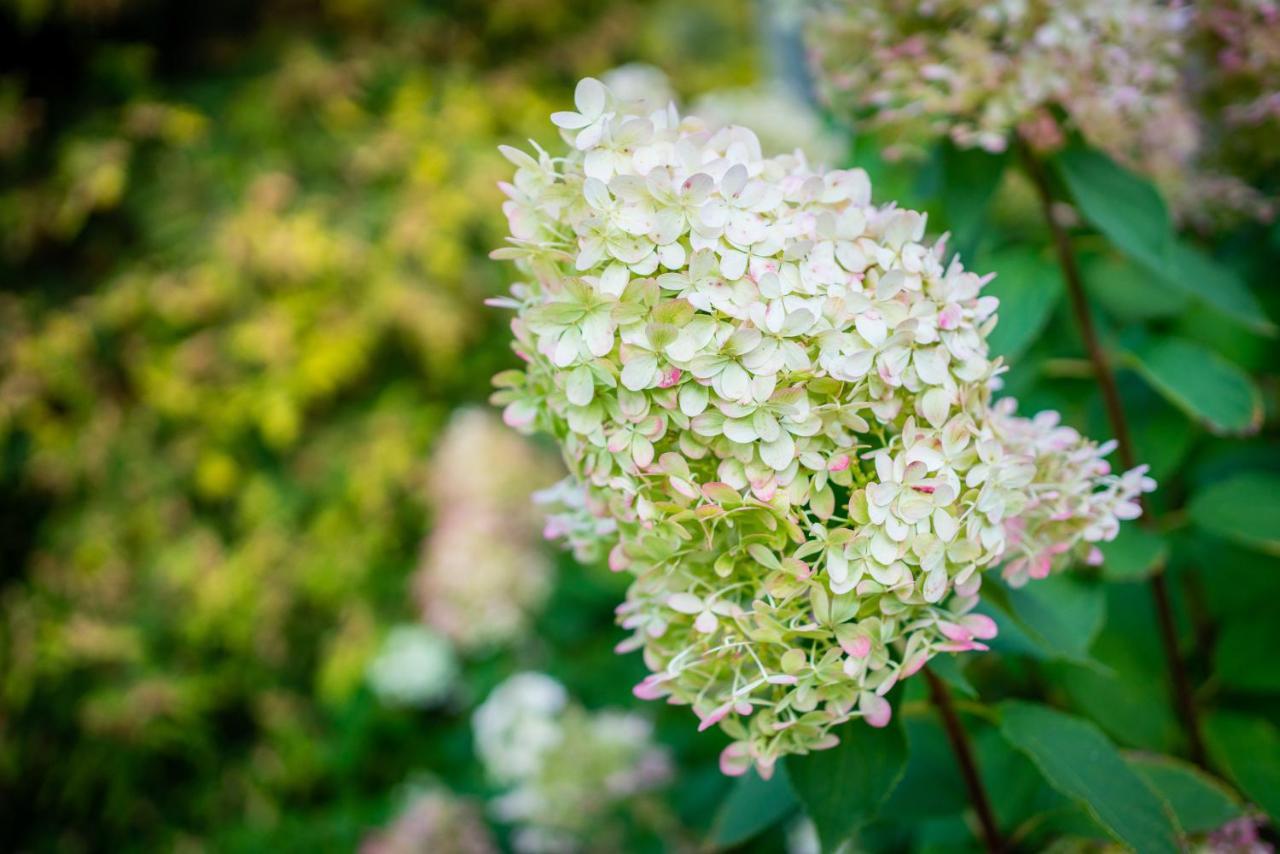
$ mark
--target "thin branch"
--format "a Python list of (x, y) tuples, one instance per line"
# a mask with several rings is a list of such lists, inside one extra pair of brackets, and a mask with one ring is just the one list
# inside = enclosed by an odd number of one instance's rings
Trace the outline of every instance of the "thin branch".
[(992, 854), (999, 854), (1005, 850), (993, 809), (985, 789), (966, 733), (956, 713), (949, 689), (939, 677), (926, 667), (924, 671), (931, 698), (938, 711), (951, 746), (961, 771), (969, 797), (975, 809), (981, 828), (985, 849)]
[[(1052, 186), (1038, 157), (1023, 143), (1018, 143), (1018, 151), (1025, 170), (1035, 187), (1065, 281), (1073, 315), (1092, 365), (1115, 440), (1121, 464), (1126, 471), (1138, 464), (1127, 419), (1108, 354), (1099, 339), (1068, 233), (1054, 215), (1054, 198)], [(1150, 586), (1174, 698), (1187, 735), (1190, 756), (1199, 766), (1206, 766), (1206, 759), (1193, 692), (1179, 650), (1175, 619), (1163, 566), (1159, 566), (1150, 578)], [(1145, 512), (1140, 523), (1152, 528), (1155, 520)]]

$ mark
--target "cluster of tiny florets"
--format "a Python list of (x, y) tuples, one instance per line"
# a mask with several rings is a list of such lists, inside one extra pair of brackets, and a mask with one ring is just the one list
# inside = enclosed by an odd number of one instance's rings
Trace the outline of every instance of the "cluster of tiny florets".
[(425, 542), (413, 585), (423, 621), (466, 653), (518, 640), (551, 589), (552, 567), (538, 537), (543, 521), (529, 497), (536, 490), (555, 480), (556, 467), (525, 439), (512, 433), (490, 412), (472, 408), (455, 412), (431, 460), (428, 488), (435, 514), (431, 532)]
[(961, 146), (1003, 151), (1016, 133), (1042, 151), (1060, 147), (1072, 131), (1125, 162), (1160, 160), (1182, 163), (1196, 147), (1195, 120), (1182, 95), (1183, 32), (1189, 27), (1186, 7), (1147, 0), (933, 0), (824, 0), (815, 4), (809, 39), (811, 57), (825, 96), (839, 109), (870, 126), (886, 129), (896, 143), (907, 150), (945, 135)]
[(563, 685), (545, 674), (526, 672), (514, 675), (496, 687), (472, 717), (477, 751), (490, 781), (505, 791), (491, 806), (498, 819), (515, 824), (514, 848), (523, 854), (584, 850), (590, 837), (606, 827), (609, 810), (629, 797), (662, 785), (670, 778), (671, 764), (667, 751), (653, 743), (651, 723), (637, 715), (610, 710), (588, 711), (570, 699)]
[(985, 569), (1004, 563), (1011, 583), (1043, 576), (1073, 556), (1087, 558), (1140, 510), (1135, 498), (1154, 486), (1140, 471), (1111, 475), (1102, 448), (1044, 414), (1028, 421), (990, 397), (1002, 364), (989, 356), (986, 337), (996, 321), (997, 300), (981, 293), (986, 279), (946, 260), (943, 244), (925, 245), (923, 214), (873, 203), (870, 182), (862, 170), (814, 171), (801, 154), (764, 158), (754, 133), (742, 127), (710, 128), (669, 108), (637, 111), (590, 78), (577, 86), (577, 111), (554, 115), (569, 149), (563, 156), (503, 149), (518, 171), (506, 190), (512, 244), (494, 255), (515, 260), (525, 279), (497, 304), (515, 309), (515, 348), (527, 366), (496, 378), (508, 424), (555, 435), (571, 472), (551, 527), (572, 537), (580, 553), (607, 552), (611, 568), (635, 576), (618, 618), (630, 634), (620, 649), (641, 649), (651, 673), (636, 694), (691, 705), (703, 728), (718, 724), (736, 740), (721, 757), (724, 771), (737, 774), (753, 763), (766, 775), (780, 756), (834, 745), (832, 727), (857, 715), (876, 726), (889, 721), (888, 690), (938, 653), (982, 649), (996, 625), (974, 612)]

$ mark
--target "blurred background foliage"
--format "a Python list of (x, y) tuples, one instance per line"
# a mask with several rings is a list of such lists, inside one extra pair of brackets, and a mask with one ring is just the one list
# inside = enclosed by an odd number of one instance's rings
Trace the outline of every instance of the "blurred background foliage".
[[(511, 171), (495, 146), (549, 136), (547, 117), (580, 75), (638, 58), (662, 64), (690, 91), (751, 82), (757, 73), (751, 10), (742, 2), (596, 2), (573, 0), (185, 4), (131, 0), (6, 0), (0, 7), (0, 520), (0, 848), (119, 849), (206, 842), (219, 849), (313, 840), (348, 847), (392, 809), (394, 786), (426, 766), (460, 786), (478, 785), (462, 727), (378, 706), (363, 683), (365, 667), (387, 625), (415, 616), (408, 583), (431, 512), (424, 466), (450, 408), (488, 396), (490, 375), (510, 363), (505, 318), (481, 302), (505, 289), (504, 271), (486, 257), (506, 233), (497, 183)], [(586, 626), (557, 626), (550, 643), (595, 643), (582, 662), (626, 671), (608, 698), (625, 697), (634, 664), (609, 655), (613, 589), (579, 582), (560, 596), (588, 601)], [(477, 692), (514, 665), (504, 659), (478, 675)]]
[[(235, 850), (350, 849), (400, 812), (406, 785), (439, 784), (477, 798), (490, 792), (475, 758), (466, 714), (506, 675), (529, 666), (553, 674), (587, 709), (630, 705), (642, 662), (613, 654), (613, 613), (626, 579), (559, 557), (551, 588), (529, 638), (466, 652), (460, 685), (444, 705), (425, 711), (382, 703), (365, 676), (390, 628), (420, 617), (413, 578), (444, 505), (429, 462), (454, 409), (485, 400), (493, 372), (511, 365), (506, 317), (481, 303), (505, 289), (509, 271), (486, 258), (507, 233), (497, 183), (512, 173), (495, 146), (552, 139), (547, 114), (567, 106), (575, 80), (630, 61), (659, 65), (684, 98), (755, 84), (770, 72), (758, 7), (747, 0), (493, 0), (173, 3), (160, 0), (0, 0), (0, 850)], [(1095, 233), (1072, 231), (1106, 338), (1131, 355), (1172, 338), (1247, 375), (1247, 436), (1182, 411), (1142, 357), (1126, 357), (1120, 379), (1141, 457), (1160, 481), (1157, 530), (1127, 532), (1107, 550), (1107, 565), (1021, 592), (999, 613), (998, 655), (964, 657), (950, 678), (988, 697), (1037, 697), (1095, 721), (1123, 749), (1183, 753), (1144, 577), (1167, 562), (1182, 642), (1201, 704), (1238, 717), (1209, 725), (1215, 766), (1259, 801), (1228, 760), (1252, 749), (1280, 751), (1275, 606), (1280, 599), (1280, 560), (1273, 522), (1247, 512), (1273, 503), (1280, 463), (1275, 437), (1280, 359), (1274, 337), (1145, 272)], [(872, 138), (858, 138), (843, 159), (870, 171), (877, 197), (930, 211), (930, 232), (949, 230), (971, 269), (1001, 271), (990, 288), (1003, 302), (994, 347), (1015, 361), (1005, 385), (1027, 411), (1052, 407), (1097, 438), (1110, 434), (1028, 181), (1005, 159), (938, 148), (926, 163), (886, 163)], [(734, 845), (797, 807), (785, 791), (732, 790), (715, 768), (720, 736), (694, 733), (685, 710), (647, 707), (679, 770), (665, 794), (622, 824), (626, 850), (665, 850), (704, 835)], [(870, 850), (973, 850), (963, 791), (943, 733), (913, 679), (900, 706), (912, 752), (904, 780), (861, 841)], [(1004, 832), (1029, 851), (1061, 836), (1093, 840), (1106, 835), (999, 737), (991, 709), (961, 695)], [(1242, 222), (1184, 239), (1247, 285), (1265, 315), (1280, 319), (1280, 226)], [(1280, 182), (1265, 157), (1238, 170), (1273, 197)], [(750, 845), (780, 851), (787, 830), (775, 824)]]

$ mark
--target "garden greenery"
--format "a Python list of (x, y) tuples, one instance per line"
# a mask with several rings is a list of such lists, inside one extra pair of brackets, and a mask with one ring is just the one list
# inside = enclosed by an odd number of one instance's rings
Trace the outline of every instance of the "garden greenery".
[(209, 4), (0, 1), (0, 848), (7, 850), (327, 850), (467, 852), (1095, 850), (1265, 852), (1276, 846), (1280, 803), (1280, 446), (1277, 442), (1280, 8), (1274, 0), (932, 0), (704, 0), (508, 0)]

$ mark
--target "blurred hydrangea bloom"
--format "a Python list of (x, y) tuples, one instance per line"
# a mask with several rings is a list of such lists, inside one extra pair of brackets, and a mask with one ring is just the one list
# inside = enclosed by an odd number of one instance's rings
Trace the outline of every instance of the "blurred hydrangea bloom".
[(541, 673), (524, 672), (512, 676), (496, 688), (474, 714), (473, 725), (477, 750), (490, 780), (508, 791), (492, 804), (499, 819), (519, 825), (513, 843), (522, 852), (576, 851), (586, 834), (600, 833), (605, 814), (616, 802), (664, 783), (670, 777), (670, 761), (665, 751), (651, 742), (651, 725), (639, 716), (608, 710), (589, 712), (570, 701), (562, 684)]
[[(733, 125), (755, 128), (763, 151), (766, 155), (789, 154), (800, 148), (809, 160), (818, 163), (834, 163), (844, 156), (848, 143), (840, 132), (825, 126), (822, 118), (808, 101), (790, 92), (781, 84), (711, 90), (698, 97), (691, 109), (711, 130)], [(652, 112), (679, 101), (665, 72), (654, 66), (642, 63), (631, 63), (606, 71), (600, 80), (619, 101), (630, 104), (636, 112)]]
[(1246, 815), (1233, 820), (1207, 836), (1203, 841), (1191, 843), (1191, 850), (1200, 854), (1274, 854), (1274, 846), (1262, 837), (1261, 830), (1267, 823), (1264, 818)]
[[(1274, 142), (1280, 137), (1280, 4), (1272, 0), (1202, 0), (1196, 5), (1197, 45), (1202, 51), (1201, 61), (1193, 64), (1189, 74), (1199, 107), (1207, 122), (1205, 159), (1218, 168), (1251, 181), (1262, 179), (1269, 187), (1273, 183), (1266, 179), (1280, 163), (1280, 151)], [(1275, 215), (1277, 198), (1267, 196), (1242, 181), (1217, 179), (1197, 188), (1209, 201), (1204, 219), (1211, 225), (1217, 211), (1240, 212), (1257, 219), (1269, 219)]]
[(756, 129), (763, 153), (767, 155), (789, 154), (800, 148), (809, 161), (820, 164), (831, 164), (841, 161), (848, 149), (848, 142), (841, 133), (824, 125), (823, 119), (807, 101), (779, 85), (747, 88), (713, 90), (694, 101), (691, 111), (713, 128), (738, 125)]
[(529, 496), (555, 478), (555, 467), (524, 439), (509, 432), (493, 414), (475, 408), (456, 411), (433, 456), (428, 482), (436, 514), (415, 580), (415, 590), (425, 622), (466, 650), (509, 642), (526, 630), (530, 617), (547, 597), (551, 582), (551, 565), (539, 542), (540, 517)]
[(497, 854), (498, 849), (476, 806), (444, 789), (436, 787), (414, 792), (408, 799), (404, 808), (391, 824), (365, 839), (359, 847), (360, 854)]
[(370, 685), (376, 695), (385, 702), (398, 705), (427, 706), (444, 699), (454, 686), (458, 675), (458, 666), (453, 649), (448, 640), (424, 627), (410, 624), (393, 627), (388, 633), (378, 653), (369, 666), (367, 676)]
[(906, 150), (945, 135), (961, 146), (1003, 151), (1015, 131), (1038, 150), (1060, 147), (1071, 130), (1125, 162), (1153, 158), (1182, 162), (1196, 147), (1194, 120), (1180, 93), (1183, 36), (1188, 16), (1184, 7), (1145, 0), (1003, 0), (988, 3), (971, 0), (933, 0), (923, 3), (901, 0), (823, 0), (810, 21), (811, 58), (831, 102), (872, 126), (887, 129), (895, 142)]
[(670, 108), (639, 114), (591, 78), (576, 88), (577, 111), (554, 114), (570, 150), (562, 157), (504, 149), (518, 172), (506, 189), (512, 244), (493, 255), (514, 260), (526, 278), (498, 303), (515, 309), (515, 348), (528, 367), (495, 378), (508, 424), (557, 436), (572, 474), (566, 493), (584, 490), (556, 519), (560, 531), (587, 532), (587, 514), (610, 518), (609, 565), (636, 575), (618, 617), (633, 634), (619, 649), (641, 649), (652, 674), (636, 689), (639, 696), (690, 704), (705, 728), (719, 723), (735, 740), (721, 759), (725, 772), (741, 773), (752, 761), (767, 775), (780, 755), (832, 746), (832, 727), (857, 715), (880, 727), (890, 719), (887, 691), (937, 653), (984, 649), (996, 626), (973, 612), (984, 569), (1003, 563), (1012, 584), (1044, 576), (1073, 557), (1098, 557), (1095, 543), (1115, 537), (1120, 520), (1139, 515), (1138, 495), (1155, 487), (1141, 469), (1113, 476), (1100, 447), (1046, 413), (1029, 420), (1015, 415), (1012, 401), (990, 402), (1002, 363), (988, 357), (986, 336), (996, 321), (997, 301), (980, 293), (986, 279), (943, 260), (944, 248), (922, 244), (926, 219), (915, 211), (872, 205), (870, 181), (862, 170), (814, 172), (800, 153), (764, 159), (756, 135), (741, 126), (715, 130)]

